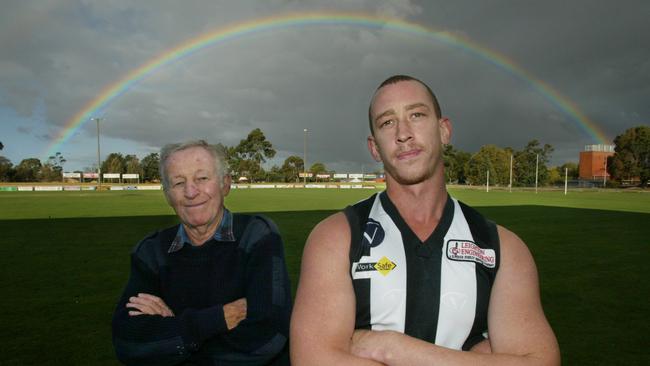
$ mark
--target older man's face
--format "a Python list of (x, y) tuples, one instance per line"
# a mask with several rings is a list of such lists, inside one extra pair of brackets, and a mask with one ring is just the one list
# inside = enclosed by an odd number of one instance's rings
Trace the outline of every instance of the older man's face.
[(223, 184), (219, 180), (215, 166), (215, 161), (211, 154), (201, 147), (192, 147), (172, 154), (167, 160), (166, 169), (169, 185), (166, 195), (169, 203), (174, 209), (183, 224), (189, 228), (204, 228), (210, 230), (215, 230), (220, 222), (223, 212), (223, 201), (230, 189), (230, 180), (225, 178)]

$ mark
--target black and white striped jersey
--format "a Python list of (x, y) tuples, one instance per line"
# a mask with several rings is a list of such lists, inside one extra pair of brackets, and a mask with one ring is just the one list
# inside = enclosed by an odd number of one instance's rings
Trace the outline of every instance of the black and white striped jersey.
[(350, 250), (351, 273), (356, 299), (356, 329), (395, 330), (438, 345), (455, 349), (467, 349), (482, 340), (487, 329), (487, 313), (491, 289), (499, 266), (499, 241), (496, 225), (468, 206), (448, 196), (443, 214), (436, 228), (426, 241), (421, 242), (404, 221), (386, 193), (382, 192), (345, 209), (346, 216), (350, 224), (352, 240)]

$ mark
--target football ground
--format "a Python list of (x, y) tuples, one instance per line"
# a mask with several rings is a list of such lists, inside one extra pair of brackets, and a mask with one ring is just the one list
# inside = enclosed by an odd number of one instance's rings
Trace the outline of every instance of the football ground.
[[(0, 273), (2, 293), (0, 304), (0, 342), (4, 345), (0, 358), (0, 365), (117, 365), (112, 349), (110, 323), (114, 306), (128, 277), (130, 249), (149, 232), (177, 223), (176, 219), (160, 191), (103, 191), (99, 192), (0, 192)], [(528, 245), (537, 263), (545, 312), (558, 338), (564, 365), (649, 365), (650, 357), (647, 349), (650, 330), (650, 284), (647, 273), (650, 250), (650, 192), (570, 192), (566, 195), (559, 191), (530, 192), (483, 191), (451, 188), (452, 195), (476, 208), (489, 218), (517, 233)], [(277, 222), (283, 236), (287, 261), (294, 291), (298, 280), (302, 250), (306, 237), (317, 222), (334, 212), (375, 192), (367, 189), (235, 189), (226, 200), (227, 208), (240, 212), (261, 212)]]

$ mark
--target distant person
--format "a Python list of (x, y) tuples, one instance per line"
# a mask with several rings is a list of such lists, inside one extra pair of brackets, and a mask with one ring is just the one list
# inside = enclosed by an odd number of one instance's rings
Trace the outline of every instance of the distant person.
[(294, 365), (557, 365), (560, 361), (558, 344), (541, 306), (536, 267), (528, 248), (514, 233), (485, 219), (475, 210), (449, 196), (446, 190), (442, 148), (451, 141), (451, 121), (442, 115), (435, 94), (422, 82), (409, 76), (397, 75), (387, 79), (376, 90), (369, 107), (370, 135), (366, 142), (373, 158), (384, 165), (386, 176), (386, 190), (329, 217), (317, 225), (308, 238), (302, 261), (302, 268), (291, 325), (291, 360)]
[(224, 198), (229, 193), (231, 181), (223, 153), (219, 148), (201, 140), (164, 146), (161, 151), (160, 170), (165, 197), (180, 219), (180, 224), (154, 233), (143, 239), (131, 253), (131, 274), (113, 316), (113, 343), (119, 360), (129, 365), (247, 365), (288, 364), (288, 336), (291, 307), (291, 291), (285, 263), (282, 240), (275, 224), (265, 217), (230, 213), (224, 206)]

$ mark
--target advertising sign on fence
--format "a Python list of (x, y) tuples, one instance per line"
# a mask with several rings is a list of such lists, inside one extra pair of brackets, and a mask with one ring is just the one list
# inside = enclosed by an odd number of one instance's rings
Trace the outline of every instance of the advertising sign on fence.
[(105, 179), (119, 179), (121, 174), (119, 173), (105, 173), (101, 176)]
[(161, 185), (138, 185), (137, 188), (139, 190), (160, 190), (162, 189)]
[(36, 191), (62, 191), (64, 187), (60, 186), (35, 186), (34, 189)]
[(63, 178), (81, 178), (81, 173), (77, 172), (63, 172), (62, 174)]

